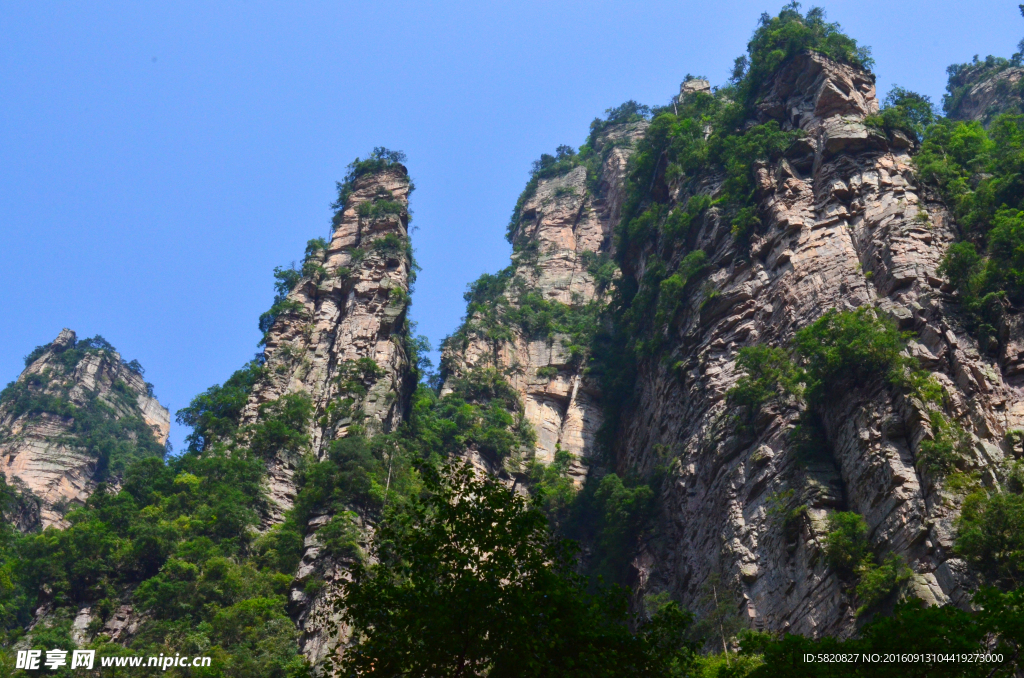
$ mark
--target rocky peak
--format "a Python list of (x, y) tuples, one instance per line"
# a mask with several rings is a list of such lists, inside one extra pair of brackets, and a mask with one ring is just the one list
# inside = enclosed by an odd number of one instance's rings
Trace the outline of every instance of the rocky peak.
[[(331, 240), (312, 251), (304, 264), (301, 278), (287, 295), (285, 306), (266, 334), (264, 351), (266, 378), (257, 383), (242, 414), (243, 425), (257, 421), (261, 407), (293, 392), (310, 397), (314, 410), (309, 431), (312, 453), (321, 460), (333, 440), (346, 436), (351, 425), (358, 424), (372, 433), (391, 431), (401, 422), (408, 397), (415, 385), (411, 383), (403, 342), (409, 294), (411, 257), (407, 231), (410, 184), (405, 167), (396, 163), (381, 171), (355, 178), (348, 200), (336, 217)], [(272, 522), (278, 522), (291, 504), (296, 489), (291, 479), (298, 457), (288, 452), (270, 464), (270, 491), (274, 507)], [(356, 376), (367, 383), (365, 394), (346, 393), (346, 383)], [(337, 404), (348, 397), (353, 401), (342, 408)]]
[[(525, 305), (568, 314), (583, 314), (590, 318), (588, 332), (595, 330), (599, 312), (607, 303), (608, 288), (614, 267), (609, 263), (613, 248), (612, 234), (621, 215), (627, 161), (638, 139), (642, 137), (648, 123), (644, 120), (606, 126), (597, 137), (593, 151), (597, 177), (588, 182), (588, 168), (582, 163), (560, 175), (539, 179), (524, 197), (512, 235), (515, 245), (511, 266), (502, 273), (509, 283), (501, 292), (502, 303), (520, 311)], [(594, 453), (594, 435), (602, 422), (595, 384), (584, 376), (586, 341), (556, 324), (547, 328), (535, 328), (509, 321), (506, 314), (492, 320), (508, 326), (509, 334), (496, 341), (483, 327), (491, 321), (482, 315), (501, 313), (494, 304), (487, 310), (467, 318), (461, 330), (445, 344), (442, 364), (446, 380), (442, 395), (451, 391), (450, 380), (478, 368), (495, 367), (503, 372), (522, 401), (525, 418), (537, 435), (535, 449), (525, 451), (525, 458), (551, 464), (558, 450), (570, 453), (574, 460), (571, 473), (581, 483), (585, 472), (584, 461)], [(468, 456), (477, 464), (493, 472), (504, 472), (499, 462), (478, 457), (471, 449)]]
[(128, 439), (133, 447), (128, 457), (162, 455), (170, 427), (169, 411), (156, 400), (137, 361), (127, 362), (101, 337), (79, 342), (74, 332), (65, 328), (52, 343), (37, 348), (29, 357), (23, 374), (0, 394), (0, 473), (22, 493), (22, 507), (37, 507), (23, 512), (18, 521), (21, 528), (65, 526), (63, 515), (66, 510), (85, 501), (101, 480), (117, 484), (119, 473), (128, 461), (105, 436), (116, 434), (93, 433), (104, 422), (115, 421), (118, 440)]
[[(341, 188), (345, 192), (329, 242), (312, 241), (299, 278), (287, 294), (264, 338), (264, 376), (255, 386), (242, 414), (242, 424), (257, 424), (277, 400), (294, 393), (308, 398), (313, 407), (308, 430), (309, 449), (281, 449), (268, 463), (269, 512), (264, 521), (263, 530), (283, 521), (299, 490), (294, 474), (304, 453), (319, 461), (326, 459), (332, 443), (356, 431), (367, 436), (394, 431), (403, 420), (415, 382), (406, 351), (407, 323), (412, 261), (408, 233), (408, 197), (412, 187), (405, 166), (395, 162), (354, 178)], [(321, 556), (315, 532), (330, 520), (330, 515), (313, 514), (307, 527), (304, 552), (291, 593), (290, 603), (303, 633), (303, 653), (317, 665), (338, 642), (337, 634), (331, 635), (336, 615), (333, 608), (338, 582), (345, 576), (346, 566)], [(304, 584), (314, 574), (324, 581), (324, 589), (312, 597), (304, 592)]]

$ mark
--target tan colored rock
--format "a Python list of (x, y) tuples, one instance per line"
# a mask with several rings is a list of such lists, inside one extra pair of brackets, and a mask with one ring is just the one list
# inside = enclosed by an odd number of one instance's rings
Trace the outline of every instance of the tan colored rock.
[[(0, 402), (0, 473), (23, 493), (23, 503), (39, 507), (14, 519), (20, 529), (27, 530), (37, 526), (67, 526), (62, 514), (69, 508), (83, 504), (96, 487), (97, 460), (81, 447), (72, 429), (73, 420), (53, 413), (16, 413), (11, 402)], [(76, 407), (84, 407), (92, 395), (115, 410), (117, 417), (139, 416), (150, 427), (157, 442), (164, 446), (170, 429), (170, 413), (151, 395), (143, 378), (125, 366), (117, 353), (105, 350), (88, 352), (69, 370), (60, 359), (62, 354), (76, 345), (76, 334), (65, 328), (46, 351), (27, 366), (17, 382), (35, 393), (59, 398)], [(134, 402), (127, 406), (113, 394), (116, 382), (122, 382), (135, 397)]]

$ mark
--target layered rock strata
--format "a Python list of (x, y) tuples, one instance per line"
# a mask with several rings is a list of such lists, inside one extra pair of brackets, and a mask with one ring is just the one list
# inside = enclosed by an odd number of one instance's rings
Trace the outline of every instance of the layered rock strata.
[(96, 400), (110, 409), (115, 419), (136, 417), (144, 422), (161, 448), (166, 442), (170, 426), (169, 412), (157, 400), (139, 372), (130, 368), (115, 351), (103, 349), (77, 350), (75, 332), (65, 328), (54, 341), (37, 354), (0, 400), (0, 470), (7, 482), (21, 491), (21, 510), (13, 519), (21, 530), (52, 526), (65, 527), (64, 512), (83, 503), (97, 486), (100, 460), (86, 448), (73, 428), (75, 422), (69, 407), (84, 411)]
[[(878, 111), (873, 75), (813, 53), (796, 56), (767, 83), (757, 108), (757, 123), (776, 119), (783, 129), (801, 129), (807, 134), (783, 159), (756, 167), (758, 207), (762, 222), (745, 252), (730, 234), (730, 224), (714, 206), (690, 230), (689, 241), (675, 252), (676, 262), (688, 251), (704, 249), (711, 265), (700, 292), (692, 295), (669, 335), (670, 357), (641, 362), (631, 410), (624, 415), (616, 453), (620, 471), (646, 472), (669, 460), (657, 529), (634, 561), (638, 594), (666, 591), (700, 614), (707, 611), (704, 592), (713, 581), (728, 589), (738, 612), (756, 629), (849, 637), (859, 623), (849, 587), (827, 564), (822, 551), (826, 514), (833, 509), (855, 511), (866, 518), (875, 550), (903, 556), (915, 572), (911, 592), (929, 604), (964, 603), (971, 576), (952, 548), (958, 497), (919, 469), (920, 444), (933, 436), (923, 404), (900, 394), (880, 379), (857, 386), (833, 401), (819, 404), (827, 445), (809, 459), (798, 453), (790, 435), (798, 414), (794, 409), (768, 408), (748, 434), (738, 427), (724, 396), (741, 375), (735, 363), (739, 348), (757, 344), (786, 345), (795, 332), (829, 311), (873, 306), (916, 335), (909, 349), (948, 391), (950, 415), (967, 428), (973, 441), (971, 467), (990, 475), (1002, 460), (1020, 453), (1004, 435), (1024, 425), (1020, 332), (1008, 321), (998, 346), (981, 348), (956, 320), (956, 307), (936, 270), (947, 246), (955, 239), (956, 229), (942, 205), (919, 184), (910, 157), (911, 143), (899, 134), (888, 138), (863, 125), (864, 117)], [(807, 504), (796, 530), (778, 518), (780, 502), (785, 510)], [(648, 252), (630, 257), (623, 274), (642, 279)], [(709, 175), (697, 191), (715, 195), (722, 179)], [(677, 184), (666, 187), (674, 202), (687, 200)]]
[[(539, 180), (535, 192), (524, 201), (511, 237), (515, 245), (509, 279), (547, 301), (579, 308), (593, 302), (607, 304), (607, 282), (603, 285), (595, 278), (594, 261), (609, 260), (613, 252), (612, 234), (621, 214), (627, 161), (648, 123), (638, 122), (609, 126), (598, 136), (594, 151), (600, 158), (597, 181), (588, 185), (586, 167), (580, 165), (562, 176)], [(445, 344), (442, 365), (445, 381), (475, 368), (495, 367), (503, 372), (523, 402), (525, 417), (536, 433), (536, 447), (527, 454), (541, 463), (551, 463), (559, 449), (573, 454), (572, 475), (579, 484), (585, 477), (585, 461), (594, 454), (594, 438), (602, 422), (596, 382), (585, 375), (586, 355), (572, 355), (568, 347), (571, 338), (563, 334), (536, 337), (517, 325), (509, 324), (509, 337), (496, 341), (470, 329)], [(498, 473), (496, 463), (468, 450), (466, 455), (484, 469)], [(508, 285), (503, 295), (511, 307), (518, 306), (517, 284)], [(463, 327), (472, 328), (481, 318), (468, 317)], [(450, 385), (442, 387), (442, 395), (451, 391)]]
[[(261, 408), (290, 393), (302, 393), (309, 397), (314, 407), (308, 431), (312, 456), (319, 461), (325, 458), (333, 441), (345, 437), (356, 424), (368, 435), (394, 430), (402, 420), (414, 385), (405, 347), (411, 259), (407, 233), (410, 184), (405, 167), (392, 163), (387, 169), (356, 178), (343, 210), (336, 217), (332, 238), (325, 248), (312, 254), (303, 265), (303, 277), (288, 294), (285, 307), (266, 334), (264, 350), (266, 377), (256, 384), (242, 415), (242, 424), (255, 423), (262, 415)], [(337, 642), (333, 604), (336, 597), (336, 583), (345, 573), (344, 563), (329, 562), (320, 556), (315, 533), (331, 516), (315, 515), (309, 523), (303, 558), (291, 594), (291, 603), (303, 633), (303, 652), (317, 665)], [(283, 520), (298, 491), (294, 476), (302, 450), (283, 450), (268, 463), (268, 487), (271, 509), (264, 522), (264, 529)], [(303, 590), (304, 582), (315, 572), (324, 579), (325, 588), (311, 599)]]

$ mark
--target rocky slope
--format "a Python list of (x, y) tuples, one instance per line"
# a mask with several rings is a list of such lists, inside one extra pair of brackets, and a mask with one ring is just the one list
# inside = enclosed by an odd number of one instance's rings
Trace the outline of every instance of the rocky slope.
[[(710, 264), (701, 294), (692, 294), (669, 335), (668, 357), (641, 362), (631, 409), (624, 416), (616, 453), (620, 471), (648, 471), (669, 459), (657, 528), (634, 561), (639, 592), (666, 591), (699, 613), (707, 611), (701, 593), (710, 581), (721, 580), (748, 624), (765, 630), (848, 636), (858, 623), (849, 590), (821, 556), (828, 509), (854, 510), (867, 520), (873, 545), (883, 553), (901, 554), (914, 569), (913, 594), (930, 604), (963, 601), (969, 573), (952, 551), (952, 526), (957, 499), (917, 465), (922, 441), (933, 436), (922, 403), (898, 394), (881, 380), (863, 384), (822, 407), (827, 451), (811, 461), (801, 460), (789, 435), (798, 413), (780, 408), (762, 415), (752, 434), (737, 428), (724, 396), (740, 375), (735, 363), (739, 347), (757, 344), (785, 345), (795, 332), (830, 310), (874, 306), (917, 335), (910, 350), (950, 393), (950, 412), (970, 431), (974, 468), (986, 471), (1016, 451), (1004, 434), (1024, 425), (1024, 394), (1019, 387), (1020, 349), (1010, 332), (992, 354), (982, 350), (957, 322), (957, 313), (935, 269), (957, 232), (944, 208), (918, 182), (910, 159), (911, 143), (901, 134), (886, 136), (863, 124), (863, 119), (878, 110), (873, 75), (815, 53), (803, 53), (789, 62), (764, 85), (756, 122), (777, 121), (783, 129), (802, 129), (807, 135), (780, 160), (756, 166), (758, 226), (746, 256), (716, 207), (707, 210), (675, 257), (697, 249), (706, 251)], [(795, 536), (770, 511), (779, 498), (808, 506)], [(642, 280), (649, 251), (638, 251), (627, 260), (624, 274)], [(698, 191), (715, 196), (723, 178), (709, 175)], [(689, 199), (672, 182), (660, 178), (673, 203)]]
[[(321, 249), (314, 249), (306, 259), (302, 277), (287, 296), (286, 307), (265, 334), (266, 378), (257, 383), (242, 413), (242, 424), (254, 424), (275, 401), (288, 394), (304, 394), (312, 400), (313, 412), (309, 427), (310, 451), (316, 460), (324, 460), (333, 441), (346, 437), (355, 425), (368, 435), (392, 431), (402, 421), (414, 383), (405, 348), (411, 260), (407, 231), (409, 216), (407, 208), (411, 185), (405, 168), (395, 162), (385, 169), (356, 178), (344, 207), (336, 216), (332, 239)], [(314, 515), (309, 524), (302, 561), (289, 599), (303, 631), (303, 652), (315, 664), (338, 642), (333, 630), (335, 583), (345, 573), (344, 565), (321, 558), (314, 531), (330, 519), (330, 515)], [(271, 509), (264, 522), (264, 529), (282, 521), (298, 490), (294, 475), (302, 450), (284, 450), (268, 463), (268, 487)], [(324, 580), (326, 588), (311, 598), (302, 587), (314, 573)]]
[(105, 456), (106, 449), (99, 447), (94, 428), (104, 419), (122, 424), (120, 431), (137, 454), (161, 454), (169, 432), (169, 412), (156, 400), (138, 368), (128, 364), (105, 342), (77, 342), (74, 331), (64, 329), (53, 342), (36, 350), (21, 376), (0, 395), (0, 470), (7, 482), (21, 491), (21, 512), (14, 520), (22, 530), (51, 526), (66, 527), (63, 515), (68, 509), (83, 503), (101, 480), (117, 481), (110, 464), (117, 465), (119, 460)]

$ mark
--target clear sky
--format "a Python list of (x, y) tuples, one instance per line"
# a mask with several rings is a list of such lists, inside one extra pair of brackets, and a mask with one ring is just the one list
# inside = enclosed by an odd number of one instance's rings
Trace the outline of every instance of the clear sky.
[[(456, 327), (465, 307), (461, 297), (468, 281), (507, 265), (506, 222), (534, 159), (564, 143), (576, 146), (585, 139), (591, 119), (627, 99), (665, 104), (688, 72), (722, 85), (764, 10), (776, 14), (782, 3), (757, 1), (411, 2), (241, 1), (0, 1), (0, 384), (17, 378), (24, 355), (68, 326), (83, 337), (101, 333), (129, 359), (140, 359), (162, 402), (175, 411), (209, 385), (221, 382), (257, 351), (257, 317), (271, 304), (273, 268), (300, 258), (307, 239), (327, 235), (334, 187), (349, 162), (378, 145), (406, 151), (417, 190), (412, 197), (415, 254), (423, 270), (415, 289), (412, 317), (435, 345)], [(941, 100), (947, 65), (987, 53), (1009, 57), (1024, 32), (1016, 1), (843, 0), (824, 4), (829, 18), (874, 52), (880, 94), (895, 83)], [(175, 425), (171, 439), (178, 450), (186, 431)]]

